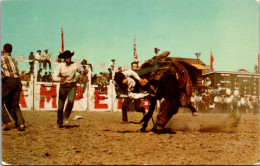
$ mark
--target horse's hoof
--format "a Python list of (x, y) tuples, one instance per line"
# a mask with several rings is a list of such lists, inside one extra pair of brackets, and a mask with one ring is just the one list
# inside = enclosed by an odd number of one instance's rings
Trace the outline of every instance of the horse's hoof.
[(145, 132), (146, 131), (145, 128), (141, 128), (140, 131), (141, 132)]
[(196, 112), (192, 112), (193, 117), (194, 116), (198, 116), (198, 113)]

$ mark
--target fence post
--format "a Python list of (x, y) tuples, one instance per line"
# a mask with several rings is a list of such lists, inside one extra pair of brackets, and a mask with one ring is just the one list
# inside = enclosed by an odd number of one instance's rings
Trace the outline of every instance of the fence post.
[(36, 95), (36, 89), (37, 77), (37, 73), (38, 61), (34, 61), (34, 66), (33, 77), (32, 81), (33, 79), (33, 107), (32, 107), (34, 111), (35, 109), (35, 104), (36, 102), (35, 101), (37, 93)]
[(92, 72), (90, 67), (88, 65), (88, 82), (86, 87), (87, 95), (87, 111), (89, 111), (90, 107), (90, 93), (89, 92), (92, 80), (91, 73)]

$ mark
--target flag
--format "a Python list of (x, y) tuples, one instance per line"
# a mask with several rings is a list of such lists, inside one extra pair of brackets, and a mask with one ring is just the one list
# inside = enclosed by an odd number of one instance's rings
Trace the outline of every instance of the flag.
[(61, 28), (61, 51), (64, 52), (64, 47), (63, 34), (63, 25)]
[(138, 62), (138, 58), (137, 54), (136, 49), (135, 36), (134, 35), (134, 40), (133, 49), (134, 57)]
[(211, 49), (210, 50), (210, 67), (212, 71), (213, 69), (213, 67), (214, 57), (213, 57)]

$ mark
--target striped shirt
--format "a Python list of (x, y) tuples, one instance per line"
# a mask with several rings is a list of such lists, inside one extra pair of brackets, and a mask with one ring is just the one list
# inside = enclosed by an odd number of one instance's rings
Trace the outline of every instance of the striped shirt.
[(5, 53), (5, 54), (1, 56), (1, 68), (2, 76), (7, 77), (19, 78), (19, 74), (18, 63), (14, 57), (12, 57), (10, 53)]

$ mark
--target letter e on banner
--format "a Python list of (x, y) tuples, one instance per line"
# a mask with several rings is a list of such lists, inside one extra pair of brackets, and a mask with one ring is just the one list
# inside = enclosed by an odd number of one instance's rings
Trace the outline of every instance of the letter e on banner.
[(101, 104), (100, 102), (101, 100), (105, 100), (105, 96), (100, 96), (97, 88), (95, 88), (95, 92), (94, 97), (95, 95), (94, 109), (104, 109), (108, 108), (108, 104)]

